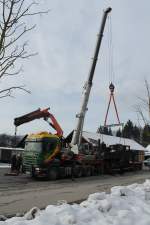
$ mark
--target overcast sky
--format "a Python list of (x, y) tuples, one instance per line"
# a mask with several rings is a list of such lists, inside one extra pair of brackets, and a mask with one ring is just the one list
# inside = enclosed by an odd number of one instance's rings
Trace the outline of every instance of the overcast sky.
[[(136, 96), (145, 96), (144, 77), (150, 81), (149, 75), (150, 73), (150, 28), (149, 24), (150, 20), (150, 0), (141, 1), (133, 0), (127, 0), (123, 1), (119, 0), (58, 0), (43, 0), (41, 4), (41, 8), (50, 9), (49, 15), (34, 17), (33, 21), (37, 24), (37, 28), (26, 37), (30, 42), (29, 49), (39, 52), (37, 56), (33, 57), (29, 60), (23, 62), (24, 72), (19, 76), (15, 78), (11, 77), (1, 81), (1, 88), (5, 85), (10, 83), (25, 84), (28, 89), (32, 92), (31, 95), (18, 91), (14, 94), (15, 98), (6, 98), (0, 100), (1, 110), (0, 115), (0, 133), (5, 133), (14, 134), (14, 130), (13, 119), (26, 113), (42, 108), (51, 107), (51, 112), (56, 116), (66, 135), (75, 127), (76, 123), (75, 115), (79, 112), (82, 94), (82, 89), (87, 77), (90, 68), (101, 20), (103, 11), (108, 6), (112, 7), (111, 19), (112, 23), (112, 37), (114, 69), (114, 83), (116, 87), (115, 96), (121, 122), (125, 122), (130, 119), (137, 123), (137, 115), (134, 110), (134, 106), (138, 101)], [(84, 130), (91, 131), (96, 131), (99, 125), (104, 123), (105, 116), (109, 95), (108, 85), (111, 80), (108, 71), (109, 64), (108, 61), (108, 42), (110, 38), (108, 30), (108, 22), (107, 22), (103, 40), (95, 73), (84, 128)], [(42, 119), (20, 126), (18, 130), (18, 134), (23, 134), (45, 130), (49, 130), (49, 126)], [(117, 122), (113, 107), (110, 108), (108, 124)]]

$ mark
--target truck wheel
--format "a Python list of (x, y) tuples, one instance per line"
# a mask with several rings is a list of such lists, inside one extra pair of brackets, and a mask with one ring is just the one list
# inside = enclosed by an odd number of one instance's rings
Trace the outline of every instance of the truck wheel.
[(36, 179), (37, 178), (37, 174), (36, 176), (34, 168), (32, 168), (31, 175), (32, 178)]
[(21, 172), (25, 174), (26, 170), (24, 165), (22, 165)]
[(86, 176), (88, 177), (92, 175), (91, 171), (91, 167), (87, 167), (86, 170)]
[(119, 174), (121, 174), (121, 176), (124, 172), (124, 168), (120, 168)]
[(95, 169), (92, 165), (91, 170), (91, 176), (95, 176)]
[(96, 169), (96, 175), (101, 175), (102, 173), (101, 169), (102, 168), (98, 167)]
[(82, 177), (83, 175), (83, 171), (82, 167), (78, 167), (78, 177)]
[(58, 172), (57, 168), (51, 167), (53, 168), (49, 168), (48, 173), (48, 179), (51, 180), (56, 180), (58, 177)]
[(82, 177), (83, 173), (82, 171), (82, 167), (78, 166), (77, 165), (74, 169), (74, 176), (77, 178)]
[(60, 167), (59, 170), (59, 178), (65, 178), (66, 176), (66, 172), (64, 167)]

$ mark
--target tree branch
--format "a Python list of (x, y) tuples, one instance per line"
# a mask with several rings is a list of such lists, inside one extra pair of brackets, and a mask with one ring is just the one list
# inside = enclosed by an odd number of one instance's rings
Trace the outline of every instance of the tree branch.
[(5, 89), (0, 91), (0, 98), (9, 97), (13, 97), (12, 94), (12, 92), (16, 89), (21, 90), (29, 94), (31, 94), (31, 92), (29, 90), (25, 89), (25, 86), (13, 86), (9, 88), (7, 88)]
[[(48, 13), (49, 11), (50, 10), (44, 11), (32, 11), (33, 7), (37, 7), (38, 6), (38, 2), (33, 0), (29, 0), (30, 3), (26, 3), (28, 2), (24, 0), (0, 0), (0, 6), (1, 10), (0, 19), (0, 78), (2, 78), (6, 76), (11, 76), (18, 75), (21, 71), (21, 69), (17, 70), (15, 70), (15, 66), (19, 59), (23, 60), (28, 58), (37, 54), (38, 53), (28, 53), (27, 48), (27, 42), (23, 42), (20, 46), (21, 41), (25, 35), (27, 33), (34, 29), (36, 25), (34, 24), (29, 26), (27, 21), (26, 21), (25, 17), (31, 17), (35, 15)], [(24, 90), (25, 92), (24, 86), (18, 86), (6, 89), (0, 91), (0, 94), (3, 93), (5, 94), (2, 97), (12, 96), (11, 95), (12, 90), (17, 89)]]

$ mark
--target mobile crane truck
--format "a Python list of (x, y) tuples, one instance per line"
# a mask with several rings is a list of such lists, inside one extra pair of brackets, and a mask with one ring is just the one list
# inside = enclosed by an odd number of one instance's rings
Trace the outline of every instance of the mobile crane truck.
[(84, 87), (83, 99), (80, 112), (77, 116), (77, 120), (78, 119), (76, 128), (74, 132), (71, 144), (68, 144), (63, 141), (63, 132), (60, 126), (54, 116), (47, 109), (43, 110), (38, 110), (17, 118), (13, 121), (16, 127), (24, 123), (26, 123), (36, 119), (44, 118), (47, 122), (49, 118), (52, 120), (52, 123), (48, 123), (58, 132), (55, 134), (51, 134), (47, 132), (43, 132), (35, 134), (28, 135), (28, 136), (25, 142), (25, 148), (23, 156), (23, 160), (24, 166), (26, 171), (31, 173), (33, 177), (42, 176), (46, 176), (51, 179), (56, 179), (59, 177), (63, 177), (70, 176), (72, 168), (70, 163), (73, 157), (75, 162), (74, 171), (75, 176), (79, 177), (83, 175), (91, 175), (95, 172), (99, 173), (102, 163), (101, 158), (96, 155), (95, 152), (90, 154), (85, 154), (79, 150), (81, 145), (81, 139), (84, 121), (85, 115), (87, 110), (87, 106), (89, 98), (92, 85), (92, 82), (99, 52), (102, 40), (105, 25), (107, 17), (111, 10), (111, 8), (107, 8), (104, 12), (103, 15), (99, 33), (94, 53), (94, 55), (86, 84)]
[[(95, 157), (95, 154), (85, 154), (82, 152), (73, 152), (71, 143), (67, 143), (63, 137), (63, 131), (57, 121), (55, 117), (49, 112), (49, 108), (43, 110), (39, 109), (30, 113), (14, 119), (14, 125), (17, 127), (25, 123), (33, 121), (33, 120), (42, 118), (49, 123), (50, 126), (56, 130), (56, 134), (52, 134), (47, 132), (42, 132), (28, 135), (25, 141), (25, 147), (23, 155), (23, 167), (24, 171), (30, 173), (32, 177), (36, 178), (37, 177), (47, 177), (51, 180), (54, 180), (58, 178), (62, 178), (67, 177), (72, 175), (72, 163), (73, 159), (75, 164), (73, 173), (75, 177), (88, 176), (94, 174), (95, 169), (100, 166), (101, 160)], [(50, 118), (52, 122), (48, 122)]]

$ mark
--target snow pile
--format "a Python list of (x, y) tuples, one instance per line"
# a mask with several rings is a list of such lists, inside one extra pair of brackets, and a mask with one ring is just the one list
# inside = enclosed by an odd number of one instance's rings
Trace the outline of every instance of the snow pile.
[(47, 206), (45, 210), (42, 211), (35, 207), (32, 209), (22, 217), (14, 217), (0, 222), (0, 225), (99, 225), (132, 225), (136, 224), (141, 225), (150, 225), (150, 180), (146, 180), (144, 184), (134, 184), (127, 186), (118, 186), (111, 188), (111, 193), (107, 194), (104, 192), (91, 194), (85, 202), (84, 200), (81, 204), (77, 204), (69, 205), (64, 201), (60, 201), (58, 205), (51, 205)]

